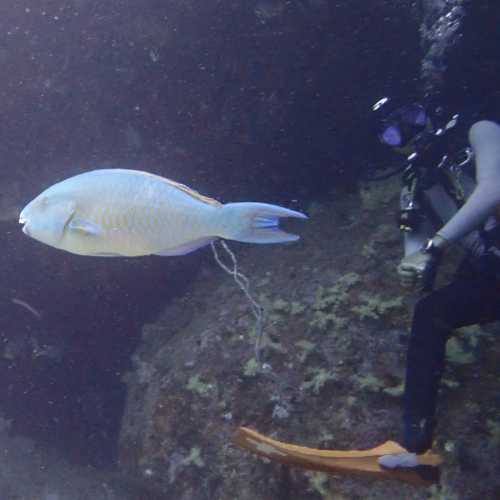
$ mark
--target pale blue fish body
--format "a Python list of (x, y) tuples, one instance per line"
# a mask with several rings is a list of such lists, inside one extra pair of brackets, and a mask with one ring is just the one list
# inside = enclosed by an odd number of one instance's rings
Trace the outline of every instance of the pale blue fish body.
[(303, 214), (278, 206), (260, 203), (232, 203), (224, 205), (176, 182), (145, 172), (121, 169), (103, 169), (83, 173), (60, 182), (48, 188), (26, 206), (20, 214), (20, 221), (26, 234), (48, 245), (79, 255), (104, 256), (178, 255), (191, 252), (217, 238), (224, 238), (257, 243), (273, 243), (296, 240), (297, 236), (286, 233), (278, 228), (278, 218), (283, 217), (306, 218)]

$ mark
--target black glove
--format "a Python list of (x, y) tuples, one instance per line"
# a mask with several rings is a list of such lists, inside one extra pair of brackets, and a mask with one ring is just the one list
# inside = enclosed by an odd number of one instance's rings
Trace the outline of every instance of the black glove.
[(420, 250), (403, 258), (398, 266), (397, 271), (400, 277), (400, 281), (403, 286), (410, 287), (414, 287), (421, 290), (428, 290), (432, 288), (436, 274), (436, 271), (444, 248), (447, 244), (447, 240), (440, 235), (436, 235), (433, 239), (429, 240)]

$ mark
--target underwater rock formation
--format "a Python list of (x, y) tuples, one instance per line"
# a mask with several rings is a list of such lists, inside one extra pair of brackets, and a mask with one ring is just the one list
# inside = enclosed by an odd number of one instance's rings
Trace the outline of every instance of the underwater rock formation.
[[(474, 335), (475, 352), (483, 361), (474, 364), (452, 343), (449, 352), (451, 359), (441, 396), (437, 449), (446, 457), (441, 488), (421, 489), (401, 484), (326, 476), (270, 464), (233, 447), (229, 440), (239, 424), (251, 427), (279, 439), (316, 447), (339, 448), (368, 448), (399, 436), (404, 361), (410, 315), (411, 296), (397, 284), (395, 265), (401, 253), (397, 226), (385, 224), (397, 208), (397, 190), (388, 183), (384, 193), (366, 209), (358, 195), (334, 196), (335, 202), (319, 200), (313, 204), (315, 214), (304, 228), (301, 242), (280, 249), (234, 248), (240, 260), (240, 270), (250, 276), (252, 293), (266, 309), (268, 342), (262, 370), (253, 355), (253, 320), (248, 304), (231, 279), (208, 260), (188, 294), (169, 305), (155, 322), (144, 327), (141, 344), (134, 357), (133, 370), (125, 376), (129, 395), (120, 436), (120, 464), (129, 474), (146, 478), (170, 499), (245, 500), (364, 498), (390, 500), (436, 498), (493, 498), (500, 488), (495, 451), (500, 413), (496, 367), (500, 353), (487, 331), (467, 331), (468, 338)], [(371, 251), (366, 257), (359, 251), (367, 244)]]

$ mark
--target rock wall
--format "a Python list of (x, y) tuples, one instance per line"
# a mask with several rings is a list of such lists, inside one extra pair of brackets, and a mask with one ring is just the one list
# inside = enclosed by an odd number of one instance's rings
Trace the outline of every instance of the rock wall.
[(231, 279), (209, 260), (188, 293), (168, 307), (157, 321), (144, 327), (142, 344), (134, 356), (134, 370), (127, 375), (128, 397), (120, 438), (120, 464), (133, 475), (145, 478), (165, 493), (165, 498), (199, 500), (355, 499), (364, 498), (390, 500), (436, 498), (457, 499), (496, 498), (500, 491), (497, 472), (500, 414), (496, 368), (500, 352), (490, 332), (474, 329), (462, 332), (448, 346), (449, 365), (440, 399), (440, 416), (436, 447), (445, 459), (441, 489), (425, 490), (397, 483), (334, 477), (285, 468), (244, 453), (230, 445), (231, 434), (240, 425), (252, 427), (277, 438), (315, 447), (336, 448), (368, 448), (399, 435), (401, 394), (412, 297), (397, 284), (395, 267), (401, 254), (399, 235), (394, 223), (398, 192), (391, 183), (365, 185), (360, 195), (336, 193), (309, 206), (310, 220), (296, 228), (303, 240), (288, 246), (247, 247), (233, 244), (241, 269), (251, 280), (253, 295), (266, 307), (268, 343), (262, 372), (254, 356), (254, 325), (247, 301)]
[(272, 194), (283, 199), (296, 196), (300, 189), (322, 188), (325, 173), (331, 178), (353, 174), (371, 158), (358, 148), (359, 143), (373, 140), (368, 116), (371, 104), (391, 87), (410, 92), (418, 69), (418, 24), (408, 2), (350, 2), (258, 0), (249, 2), (150, 0), (139, 3), (132, 1), (52, 0), (0, 6), (0, 27), (4, 35), (0, 55), (4, 76), (0, 85), (3, 121), (1, 149), (3, 183), (23, 179), (23, 190), (18, 203), (40, 188), (30, 180), (51, 183), (54, 178), (104, 164), (144, 168), (190, 184), (218, 196), (231, 197)]

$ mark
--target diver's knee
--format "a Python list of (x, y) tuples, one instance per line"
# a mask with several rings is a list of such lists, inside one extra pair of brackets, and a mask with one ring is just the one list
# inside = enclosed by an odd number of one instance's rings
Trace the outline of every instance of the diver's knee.
[(414, 317), (419, 319), (424, 318), (432, 318), (435, 312), (436, 308), (436, 300), (433, 294), (430, 294), (423, 297), (418, 300), (414, 307)]
[(432, 293), (418, 300), (414, 308), (413, 319), (413, 326), (412, 330), (414, 335), (418, 334), (419, 337), (435, 336), (438, 331), (442, 332), (447, 335), (448, 331), (452, 329), (455, 322), (453, 317), (454, 313), (453, 307), (448, 303), (443, 301), (441, 296)]

